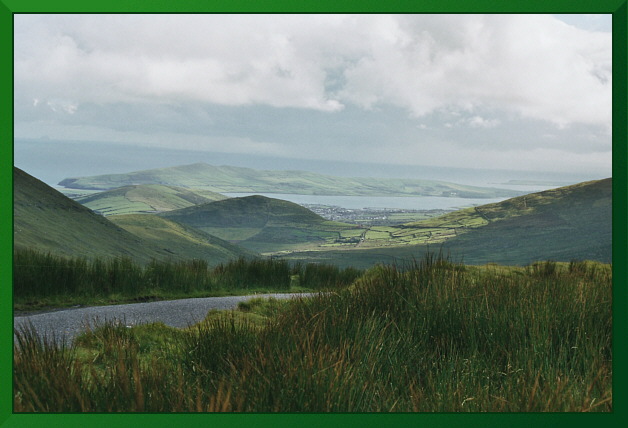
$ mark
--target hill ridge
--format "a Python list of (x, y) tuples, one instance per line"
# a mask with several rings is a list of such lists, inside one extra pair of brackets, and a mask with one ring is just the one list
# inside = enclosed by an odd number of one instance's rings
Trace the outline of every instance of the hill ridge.
[(519, 191), (486, 187), (470, 186), (443, 181), (393, 178), (341, 177), (297, 170), (259, 170), (250, 168), (231, 166), (214, 166), (202, 162), (193, 164), (131, 172), (124, 174), (113, 174), (84, 177), (66, 178), (58, 183), (67, 188), (105, 190), (132, 184), (157, 184), (172, 185), (189, 188), (205, 189), (220, 193), (281, 193), (286, 194), (364, 196), (408, 196), (413, 195), (476, 198), (508, 197), (524, 194)]
[(359, 226), (338, 223), (327, 220), (315, 213), (295, 203), (259, 195), (253, 195), (208, 203), (159, 214), (157, 215), (191, 226), (228, 241), (237, 243), (245, 248), (264, 253), (299, 247), (299, 245), (312, 246), (314, 242), (323, 243), (326, 238), (338, 235), (340, 229), (357, 229)]
[(199, 190), (195, 191), (190, 189), (177, 186), (158, 184), (133, 184), (111, 189), (74, 199), (98, 213), (106, 216), (111, 215), (169, 211), (218, 200), (226, 199), (226, 196), (213, 192)]

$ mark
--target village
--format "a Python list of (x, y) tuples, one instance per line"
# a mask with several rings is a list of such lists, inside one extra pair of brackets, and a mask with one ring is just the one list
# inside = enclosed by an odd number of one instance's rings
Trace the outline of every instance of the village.
[(417, 221), (442, 215), (453, 210), (436, 209), (424, 210), (416, 210), (393, 208), (374, 208), (350, 209), (332, 205), (310, 204), (301, 204), (305, 207), (328, 220), (368, 226), (375, 226), (394, 225)]

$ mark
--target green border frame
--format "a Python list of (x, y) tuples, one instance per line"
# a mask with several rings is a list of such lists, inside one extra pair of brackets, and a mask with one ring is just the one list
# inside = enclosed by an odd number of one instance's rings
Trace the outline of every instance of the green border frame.
[[(319, 0), (315, 2), (274, 0), (269, 5), (258, 0), (181, 0), (174, 2), (151, 0), (100, 0), (87, 2), (78, 0), (0, 0), (0, 125), (0, 182), (4, 188), (0, 195), (0, 256), (4, 262), (0, 264), (0, 365), (3, 373), (0, 377), (0, 428), (17, 427), (64, 426), (114, 427), (140, 423), (157, 427), (188, 424), (208, 424), (221, 427), (239, 427), (245, 425), (259, 427), (291, 426), (298, 425), (302, 428), (330, 424), (341, 426), (360, 424), (363, 428), (396, 425), (426, 425), (432, 427), (460, 426), (475, 427), (508, 426), (565, 427), (574, 425), (614, 427), (628, 421), (626, 409), (626, 316), (628, 308), (626, 243), (628, 239), (626, 197), (628, 150), (627, 69), (627, 32), (628, 0), (500, 0), (476, 0), (472, 2), (461, 0), (383, 0), (379, 2), (364, 0)], [(121, 13), (356, 13), (613, 13), (613, 246), (614, 292), (613, 304), (614, 322), (614, 412), (604, 414), (544, 413), (438, 414), (12, 414), (12, 377), (9, 373), (12, 363), (13, 322), (12, 315), (12, 233), (13, 93), (13, 13), (99, 13)]]

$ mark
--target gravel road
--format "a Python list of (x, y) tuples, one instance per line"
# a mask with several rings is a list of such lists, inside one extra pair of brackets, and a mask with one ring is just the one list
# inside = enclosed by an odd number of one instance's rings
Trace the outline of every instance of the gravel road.
[(258, 297), (266, 298), (271, 297), (279, 299), (298, 297), (306, 297), (312, 294), (302, 293), (292, 294), (263, 294), (244, 296), (237, 296), (196, 298), (117, 305), (76, 308), (14, 317), (14, 328), (19, 329), (31, 324), (40, 335), (54, 338), (58, 341), (66, 340), (69, 344), (75, 336), (84, 331), (87, 326), (93, 327), (105, 321), (118, 320), (124, 322), (127, 326), (160, 321), (169, 326), (180, 328), (196, 323), (204, 319), (210, 310), (222, 310), (236, 308), (239, 302)]

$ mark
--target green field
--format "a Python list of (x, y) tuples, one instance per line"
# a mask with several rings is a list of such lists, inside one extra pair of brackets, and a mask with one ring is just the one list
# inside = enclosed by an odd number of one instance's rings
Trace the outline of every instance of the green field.
[(130, 185), (77, 198), (77, 202), (105, 216), (122, 214), (133, 214), (151, 212), (160, 212), (183, 208), (214, 201), (226, 199), (224, 195), (213, 192), (200, 190), (192, 190), (179, 187), (154, 184), (147, 184), (143, 185)]

